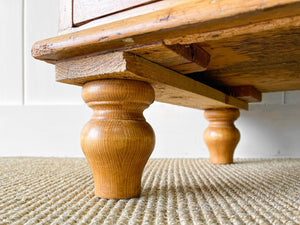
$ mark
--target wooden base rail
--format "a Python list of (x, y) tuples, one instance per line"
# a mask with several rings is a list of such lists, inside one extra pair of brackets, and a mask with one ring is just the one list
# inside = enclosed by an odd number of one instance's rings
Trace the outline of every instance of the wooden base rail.
[(96, 81), (89, 82), (84, 85), (82, 91), (82, 96), (85, 101), (94, 111), (92, 118), (84, 127), (81, 134), (81, 146), (93, 172), (96, 196), (104, 198), (115, 199), (125, 199), (139, 196), (141, 191), (141, 179), (143, 170), (153, 150), (155, 142), (155, 136), (151, 127), (144, 119), (143, 112), (154, 100), (154, 91), (150, 84), (140, 81), (116, 79), (105, 79)]

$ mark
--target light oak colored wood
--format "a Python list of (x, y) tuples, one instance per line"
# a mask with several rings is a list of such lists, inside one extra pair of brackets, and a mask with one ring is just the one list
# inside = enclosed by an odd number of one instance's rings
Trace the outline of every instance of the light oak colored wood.
[[(89, 54), (99, 54), (99, 52), (108, 52), (119, 50), (131, 51), (143, 57), (167, 67), (163, 62), (169, 62), (167, 57), (159, 59), (154, 51), (150, 51), (146, 58), (144, 50), (163, 42), (167, 46), (171, 45), (180, 46), (197, 44), (209, 54), (211, 59), (206, 71), (192, 75), (193, 79), (197, 80), (222, 91), (222, 87), (251, 85), (261, 92), (265, 92), (289, 90), (300, 90), (300, 46), (299, 30), (300, 26), (300, 1), (281, 0), (257, 1), (220, 1), (218, 9), (213, 2), (185, 1), (163, 1), (152, 3), (150, 7), (155, 6), (153, 10), (149, 10), (150, 4), (145, 13), (125, 19), (120, 15), (119, 19), (115, 16), (112, 23), (108, 19), (99, 26), (64, 35), (41, 42), (33, 47), (33, 55), (48, 62), (55, 63), (65, 58)], [(184, 74), (199, 72), (197, 63), (190, 64), (179, 64), (179, 69), (172, 64), (170, 68)], [(139, 8), (145, 9), (144, 5), (135, 9), (137, 13)], [(203, 13), (199, 14), (200, 6)]]
[(247, 86), (242, 86), (230, 87), (229, 89), (230, 95), (235, 97), (239, 99), (241, 99), (247, 102), (260, 102), (262, 99), (262, 93), (255, 88), (255, 87), (249, 85)]
[(115, 1), (109, 0), (88, 0), (90, 1), (82, 0), (73, 0), (73, 17), (74, 25), (78, 26), (91, 20), (100, 17), (121, 11), (153, 2), (158, 1), (156, 0), (113, 0)]
[(147, 4), (136, 7), (131, 8), (124, 11), (120, 11), (116, 13), (111, 14), (98, 18), (92, 20), (80, 25), (81, 26), (74, 26), (70, 29), (66, 29), (62, 32), (60, 32), (60, 34), (64, 34), (77, 32), (85, 29), (110, 23), (126, 19), (135, 17), (154, 12), (155, 11), (169, 9), (170, 6), (174, 7), (174, 6), (182, 4), (182, 0), (162, 0), (160, 1), (156, 1), (151, 3), (151, 7)]
[[(183, 44), (195, 41), (202, 41), (197, 44), (211, 55), (211, 61), (205, 73), (193, 74), (194, 79), (205, 83), (206, 81), (214, 87), (223, 86), (242, 86), (249, 85), (253, 86), (261, 92), (267, 92), (289, 90), (300, 90), (300, 16), (296, 17), (286, 18), (271, 21), (237, 28), (217, 31), (199, 35), (192, 35), (173, 42), (167, 42), (169, 45), (178, 41)], [(233, 37), (232, 34), (238, 34)]]
[[(286, 15), (283, 13), (280, 17), (278, 14), (278, 18), (274, 17), (274, 18), (264, 20), (253, 23), (245, 24), (240, 26), (226, 27), (215, 30), (213, 30), (202, 32), (194, 32), (193, 34), (170, 38), (164, 39), (164, 43), (167, 45), (171, 45), (180, 44), (182, 45), (196, 43), (202, 43), (208, 41), (215, 41), (228, 38), (235, 37), (235, 36), (251, 34), (287, 28), (294, 28), (299, 27), (299, 12), (297, 9), (293, 15)], [(284, 8), (283, 11), (284, 12)]]
[(35, 58), (51, 62), (80, 55), (101, 52), (107, 52), (118, 49), (127, 49), (141, 45), (155, 43), (164, 39), (180, 37), (192, 34), (235, 27), (279, 18), (297, 16), (300, 12), (300, 0), (258, 0), (248, 1), (240, 0), (234, 1), (230, 0), (216, 1), (206, 1), (190, 0), (188, 3), (184, 0), (178, 0), (173, 8), (169, 0), (165, 2), (166, 6), (162, 10), (150, 11), (149, 13), (135, 17), (125, 19), (121, 18), (117, 21), (90, 28), (80, 31), (63, 35), (42, 41), (37, 42), (33, 47), (32, 53)]
[(56, 64), (56, 77), (58, 81), (71, 84), (82, 85), (87, 82), (95, 80), (111, 78), (140, 80), (145, 81), (151, 84), (155, 90), (156, 100), (158, 101), (200, 109), (234, 107), (244, 109), (248, 109), (248, 103), (246, 102), (225, 94), (215, 89), (201, 83), (193, 80), (174, 71), (151, 62), (143, 58), (130, 53), (116, 52), (118, 53), (114, 53), (63, 61)]
[(205, 110), (204, 115), (206, 119), (210, 122), (208, 127), (204, 133), (204, 140), (209, 150), (210, 154), (210, 162), (213, 164), (226, 164), (233, 163), (233, 154), (236, 147), (240, 139), (240, 134), (238, 130), (234, 125), (234, 121), (238, 118), (240, 114), (238, 109), (208, 109), (210, 110)]
[(210, 59), (210, 55), (204, 50), (196, 44), (186, 45), (170, 45), (168, 46), (162, 43), (159, 43), (147, 46), (146, 46), (129, 51), (146, 59), (176, 71), (180, 73), (185, 74), (204, 71), (208, 66)]
[(93, 172), (96, 196), (103, 198), (116, 199), (130, 198), (139, 196), (141, 191), (141, 178), (144, 167), (153, 150), (155, 142), (155, 138), (154, 133), (151, 127), (144, 119), (143, 112), (154, 100), (154, 90), (150, 85), (144, 82), (131, 80), (109, 79), (86, 83), (83, 87), (82, 92), (82, 96), (84, 100), (94, 111), (92, 118), (84, 127), (81, 134), (81, 146)]

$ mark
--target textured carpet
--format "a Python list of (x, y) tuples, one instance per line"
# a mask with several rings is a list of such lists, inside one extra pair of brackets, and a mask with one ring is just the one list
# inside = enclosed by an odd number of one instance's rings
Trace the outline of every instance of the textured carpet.
[(0, 158), (0, 224), (157, 224), (296, 224), (300, 224), (300, 160), (240, 160), (232, 165), (210, 165), (207, 160), (193, 159), (161, 159), (149, 161), (144, 172), (143, 181), (143, 191), (141, 197), (128, 200), (106, 200), (95, 197), (93, 193), (93, 181), (91, 172), (85, 159), (26, 158)]

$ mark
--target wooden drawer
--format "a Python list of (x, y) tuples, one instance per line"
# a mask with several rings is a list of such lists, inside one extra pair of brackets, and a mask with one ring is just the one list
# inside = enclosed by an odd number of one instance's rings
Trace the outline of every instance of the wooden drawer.
[(136, 7), (154, 2), (156, 2), (159, 0), (88, 0), (90, 1), (84, 0), (73, 0), (73, 25), (78, 26), (94, 19), (106, 16), (107, 15), (112, 14), (129, 9)]

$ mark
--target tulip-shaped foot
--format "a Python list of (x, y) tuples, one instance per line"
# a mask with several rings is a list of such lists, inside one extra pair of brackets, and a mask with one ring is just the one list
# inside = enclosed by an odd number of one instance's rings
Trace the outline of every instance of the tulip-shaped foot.
[(140, 81), (116, 79), (105, 79), (86, 83), (83, 87), (82, 92), (82, 96), (85, 101), (94, 111), (92, 118), (84, 127), (81, 134), (81, 146), (93, 172), (95, 189), (95, 195), (102, 198), (113, 199), (125, 199), (139, 196), (141, 191), (141, 179), (144, 168), (153, 150), (155, 142), (155, 136), (151, 127), (144, 119), (143, 112), (154, 100), (154, 89), (147, 83)]
[(209, 150), (210, 154), (210, 162), (213, 164), (226, 164), (233, 163), (233, 157), (234, 151), (240, 139), (240, 134), (238, 130), (234, 125), (234, 121), (238, 118), (240, 114), (238, 109), (231, 108), (229, 109), (213, 109), (205, 110), (204, 115), (206, 119), (210, 122), (208, 127), (204, 133), (204, 140)]

